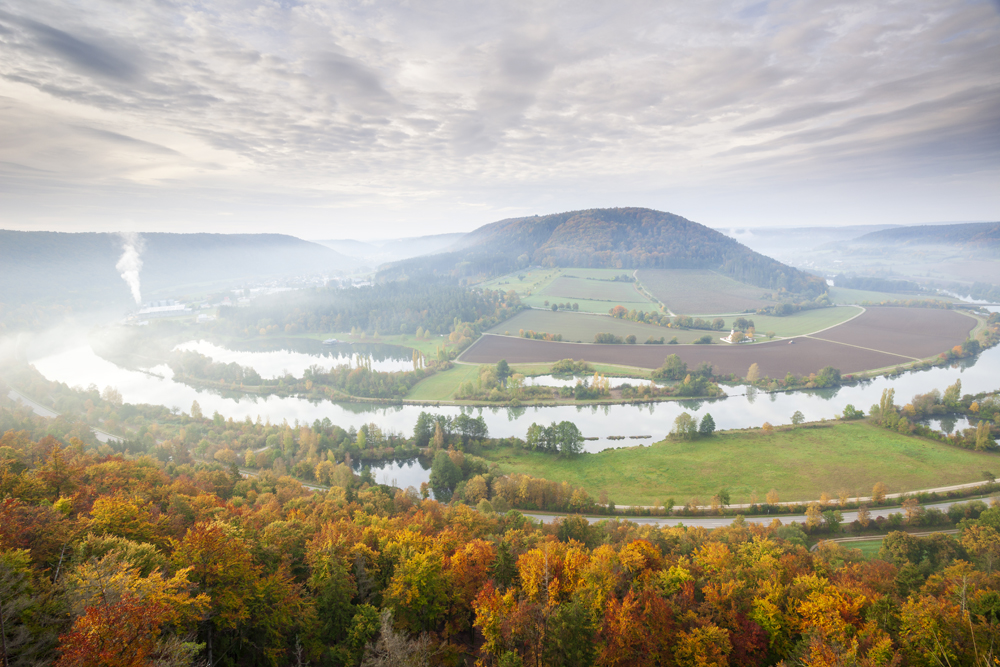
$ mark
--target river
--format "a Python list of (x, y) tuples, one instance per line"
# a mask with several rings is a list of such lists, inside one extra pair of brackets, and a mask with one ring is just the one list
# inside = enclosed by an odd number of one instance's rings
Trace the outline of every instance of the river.
[[(897, 404), (903, 404), (915, 395), (937, 389), (942, 390), (961, 378), (964, 394), (996, 390), (1000, 384), (1000, 347), (987, 350), (974, 360), (963, 360), (946, 367), (911, 372), (892, 378), (881, 377), (858, 385), (829, 389), (770, 394), (741, 387), (727, 387), (728, 397), (704, 401), (675, 401), (633, 405), (460, 408), (456, 406), (428, 407), (412, 405), (394, 406), (366, 403), (335, 403), (295, 397), (226, 395), (211, 390), (194, 388), (173, 380), (171, 371), (165, 364), (142, 371), (123, 368), (97, 356), (86, 343), (29, 359), (45, 377), (74, 386), (116, 387), (126, 402), (160, 404), (188, 411), (195, 400), (207, 415), (217, 411), (226, 417), (310, 423), (325, 416), (344, 429), (374, 422), (384, 431), (410, 433), (421, 411), (454, 416), (463, 413), (483, 416), (493, 437), (523, 436), (532, 422), (546, 423), (568, 420), (576, 423), (585, 436), (598, 439), (585, 442), (587, 451), (651, 443), (650, 439), (607, 440), (609, 436), (652, 436), (654, 441), (665, 437), (677, 416), (685, 411), (698, 418), (710, 412), (718, 428), (727, 429), (761, 426), (765, 421), (775, 425), (789, 423), (794, 412), (801, 411), (808, 422), (838, 416), (849, 403), (866, 412), (879, 400), (884, 388), (895, 387)], [(315, 362), (329, 365), (331, 357), (318, 357)]]

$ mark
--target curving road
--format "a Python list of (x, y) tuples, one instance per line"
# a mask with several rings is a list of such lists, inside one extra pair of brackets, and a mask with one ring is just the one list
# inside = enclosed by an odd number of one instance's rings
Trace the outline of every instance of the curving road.
[[(56, 418), (61, 414), (44, 406), (11, 389), (8, 393), (8, 397), (16, 403), (19, 402), (30, 408), (37, 415), (48, 418)], [(123, 436), (117, 436), (95, 428), (91, 427), (92, 432), (99, 441), (106, 443), (112, 440), (121, 440)]]
[[(613, 517), (599, 516), (584, 516), (591, 523), (616, 518), (644, 525), (654, 525), (673, 526), (678, 525), (716, 528), (728, 526), (735, 521), (736, 517), (729, 516), (703, 517), (644, 517), (622, 516)], [(776, 514), (771, 515), (744, 517), (744, 522), (769, 525), (776, 517), (784, 525), (792, 522), (805, 523), (807, 517), (803, 514)], [(898, 506), (887, 508), (870, 508), (870, 518), (885, 517), (903, 511)], [(562, 515), (521, 511), (524, 515), (547, 523), (566, 516)], [(967, 502), (972, 499), (966, 499), (922, 505), (924, 509), (938, 509), (945, 512), (951, 505)], [(843, 523), (850, 523), (857, 519), (857, 510), (842, 511)]]

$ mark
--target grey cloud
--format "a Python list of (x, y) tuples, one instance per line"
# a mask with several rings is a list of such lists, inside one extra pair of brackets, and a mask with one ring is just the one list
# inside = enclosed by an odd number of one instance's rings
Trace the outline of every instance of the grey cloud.
[(90, 73), (128, 83), (136, 81), (140, 77), (141, 73), (134, 60), (118, 54), (111, 49), (80, 38), (40, 22), (28, 19), (20, 19), (7, 15), (8, 20), (13, 20), (34, 34), (41, 46), (63, 58), (73, 66)]
[(793, 124), (827, 115), (834, 112), (849, 108), (858, 102), (855, 98), (838, 102), (820, 102), (802, 105), (786, 110), (774, 115), (737, 126), (734, 130), (738, 132), (750, 132), (778, 127), (789, 124)]
[(880, 128), (891, 127), (896, 124), (940, 112), (973, 105), (981, 111), (1000, 128), (1000, 116), (997, 112), (1000, 107), (1000, 90), (981, 87), (963, 91), (934, 100), (922, 102), (888, 112), (867, 114), (833, 126), (790, 133), (776, 139), (757, 144), (741, 146), (724, 152), (733, 155), (780, 149), (789, 146), (822, 142), (847, 137), (856, 136), (864, 131)]
[(150, 142), (133, 138), (129, 136), (114, 132), (86, 126), (72, 125), (71, 127), (81, 134), (111, 143), (140, 149), (149, 152), (161, 154), (177, 155), (181, 155), (179, 152), (164, 146)]
[[(1000, 22), (993, 5), (936, 0), (892, 4), (829, 0), (820, 12), (809, 0), (677, 3), (639, 0), (611, 7), (600, 2), (500, 4), (441, 1), (359, 4), (306, 0), (282, 3), (230, 0), (140, 3), (124, 13), (117, 4), (33, 0), (17, 9), (35, 28), (0, 17), (17, 34), (0, 36), (0, 95), (23, 83), (42, 93), (31, 101), (62, 126), (93, 127), (93, 117), (44, 98), (50, 96), (101, 110), (121, 136), (90, 134), (75, 147), (80, 152), (111, 145), (126, 149), (58, 171), (67, 185), (103, 176), (127, 179), (161, 149), (128, 136), (186, 135), (185, 160), (163, 159), (162, 164), (214, 164), (214, 181), (253, 189), (263, 182), (287, 200), (327, 196), (363, 208), (386, 206), (409, 212), (409, 202), (439, 202), (445, 196), (492, 211), (494, 198), (513, 211), (522, 197), (541, 202), (548, 190), (598, 203), (593, 184), (642, 183), (661, 190), (675, 183), (713, 183), (720, 173), (749, 180), (808, 173), (835, 182), (873, 164), (888, 178), (915, 162), (941, 173), (987, 167), (995, 145)], [(202, 181), (180, 170), (172, 188), (203, 191)], [(48, 163), (10, 154), (0, 147), (0, 159), (36, 168)], [(188, 147), (211, 153), (198, 160)], [(169, 181), (169, 170), (160, 169), (156, 178)]]
[(337, 98), (344, 98), (351, 103), (364, 105), (372, 103), (383, 104), (394, 102), (393, 97), (386, 90), (376, 72), (357, 60), (343, 54), (330, 52), (321, 55), (315, 59), (314, 66), (318, 80), (322, 86)]

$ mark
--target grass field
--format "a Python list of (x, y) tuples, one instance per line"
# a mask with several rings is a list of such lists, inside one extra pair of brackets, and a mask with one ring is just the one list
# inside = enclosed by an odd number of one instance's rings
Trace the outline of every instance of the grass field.
[(548, 307), (550, 303), (577, 303), (581, 312), (606, 314), (613, 306), (621, 304), (631, 309), (646, 310), (657, 310), (658, 306), (636, 291), (632, 283), (610, 281), (616, 276), (631, 274), (627, 270), (570, 268), (566, 269), (537, 269), (509, 274), (481, 284), (484, 288), (515, 291), (526, 305), (538, 308)]
[(630, 310), (634, 309), (647, 311), (658, 310), (658, 306), (649, 301), (615, 302), (580, 299), (562, 299), (544, 295), (534, 294), (522, 298), (522, 303), (539, 309), (548, 308), (545, 302), (551, 303), (566, 303), (577, 304), (580, 312), (598, 314), (606, 314), (616, 305), (622, 305)]
[(514, 290), (523, 300), (527, 295), (537, 292), (542, 289), (561, 274), (563, 270), (558, 268), (546, 269), (537, 269), (526, 270), (509, 274), (484, 282), (478, 285), (486, 289), (507, 291)]
[[(809, 334), (834, 326), (848, 320), (862, 312), (860, 309), (852, 307), (838, 307), (803, 311), (781, 317), (748, 314), (745, 317), (754, 321), (756, 331), (759, 337), (772, 330), (778, 337), (786, 337)], [(733, 318), (727, 318), (728, 325)]]
[(455, 392), (464, 381), (474, 381), (478, 378), (479, 366), (473, 365), (455, 364), (451, 369), (437, 373), (415, 385), (405, 397), (409, 400), (451, 400)]
[(871, 559), (877, 557), (882, 545), (883, 538), (875, 538), (875, 539), (853, 542), (846, 542), (840, 545), (844, 548), (849, 549), (858, 549), (866, 559)]
[(519, 313), (512, 318), (490, 329), (489, 333), (503, 334), (508, 331), (511, 335), (517, 336), (520, 329), (556, 334), (562, 334), (564, 341), (593, 343), (595, 334), (605, 332), (624, 337), (630, 334), (635, 334), (640, 345), (651, 336), (658, 339), (663, 336), (667, 341), (677, 335), (679, 343), (690, 343), (709, 332), (714, 337), (722, 336), (719, 332), (674, 329), (613, 318), (608, 316), (563, 311), (527, 310)]
[(663, 302), (674, 314), (698, 315), (742, 312), (749, 308), (756, 309), (776, 302), (765, 298), (767, 289), (742, 283), (709, 270), (657, 269), (641, 269), (636, 273), (639, 280), (653, 296)]
[(824, 491), (834, 495), (843, 487), (853, 495), (867, 495), (876, 482), (884, 482), (892, 493), (982, 480), (982, 470), (995, 470), (1000, 456), (960, 449), (917, 437), (905, 436), (859, 422), (774, 431), (770, 436), (758, 430), (723, 432), (713, 437), (689, 442), (663, 441), (648, 447), (634, 447), (581, 455), (572, 459), (506, 449), (486, 452), (486, 457), (499, 463), (505, 473), (521, 473), (580, 486), (596, 497), (603, 490), (617, 504), (650, 505), (672, 497), (680, 505), (694, 497), (705, 505), (722, 488), (729, 489), (733, 503), (749, 502), (753, 491), (761, 501), (770, 489), (776, 489), (781, 501), (813, 500)]
[(590, 279), (577, 277), (570, 277), (563, 275), (550, 282), (546, 287), (540, 290), (540, 294), (556, 300), (571, 299), (585, 299), (609, 302), (609, 308), (616, 304), (637, 302), (653, 304), (639, 294), (632, 283)]
[(859, 304), (866, 301), (874, 303), (879, 303), (885, 301), (904, 301), (910, 299), (920, 299), (925, 298), (931, 300), (950, 302), (955, 302), (956, 299), (944, 296), (930, 295), (923, 297), (915, 295), (859, 290), (840, 287), (831, 287), (828, 291), (831, 301), (836, 304)]

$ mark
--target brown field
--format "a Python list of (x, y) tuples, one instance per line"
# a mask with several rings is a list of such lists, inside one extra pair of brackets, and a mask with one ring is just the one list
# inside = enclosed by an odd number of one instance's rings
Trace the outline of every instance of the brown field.
[(923, 358), (938, 354), (963, 341), (975, 324), (975, 320), (957, 311), (894, 307), (869, 307), (863, 315), (845, 324), (814, 334), (814, 338), (892, 352), (910, 357)]
[(504, 358), (510, 363), (535, 363), (552, 362), (568, 358), (643, 368), (658, 368), (669, 354), (676, 354), (692, 368), (704, 361), (711, 362), (716, 373), (745, 375), (751, 363), (758, 363), (762, 377), (784, 377), (789, 371), (798, 375), (809, 374), (829, 365), (839, 369), (845, 374), (906, 364), (916, 356), (927, 357), (944, 351), (965, 339), (974, 322), (971, 318), (952, 311), (921, 309), (884, 308), (870, 309), (860, 316), (844, 324), (818, 334), (823, 338), (797, 337), (793, 345), (786, 340), (738, 346), (719, 344), (706, 346), (686, 345), (603, 345), (548, 342), (493, 335), (485, 335), (462, 355), (461, 360), (470, 363), (494, 363)]

